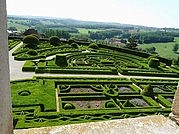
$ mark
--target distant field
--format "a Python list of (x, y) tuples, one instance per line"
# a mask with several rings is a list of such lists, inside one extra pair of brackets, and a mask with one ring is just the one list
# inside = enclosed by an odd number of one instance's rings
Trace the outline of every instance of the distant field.
[(26, 31), (24, 30), (29, 28), (29, 27), (25, 25), (15, 23), (11, 22), (8, 22), (7, 24), (9, 29), (9, 27), (16, 27), (18, 31)]
[(88, 34), (88, 31), (96, 32), (97, 31), (102, 31), (99, 29), (92, 29), (80, 28), (76, 28), (78, 29), (80, 33), (84, 34)]
[(179, 43), (179, 37), (175, 37), (175, 42), (163, 43), (158, 43), (144, 44), (139, 46), (139, 48), (146, 49), (146, 48), (155, 47), (156, 49), (156, 51), (160, 56), (165, 57), (171, 59), (177, 59), (177, 58), (179, 55), (179, 54), (174, 53), (172, 50), (175, 43)]

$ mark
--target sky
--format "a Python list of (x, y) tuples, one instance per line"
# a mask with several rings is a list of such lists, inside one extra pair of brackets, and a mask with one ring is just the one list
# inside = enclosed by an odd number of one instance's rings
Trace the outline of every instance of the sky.
[(20, 15), (43, 16), (54, 17), (65, 18), (69, 18), (88, 21), (109, 22), (114, 22), (127, 24), (131, 24), (147, 26), (156, 27), (162, 27), (179, 28), (179, 0), (6, 0), (7, 6), (7, 15)]

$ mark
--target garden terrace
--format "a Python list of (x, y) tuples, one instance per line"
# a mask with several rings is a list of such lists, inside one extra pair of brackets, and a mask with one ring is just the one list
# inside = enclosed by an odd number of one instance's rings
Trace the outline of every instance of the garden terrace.
[(8, 40), (8, 44), (9, 50), (13, 49), (14, 47), (18, 45), (21, 41), (19, 39), (15, 39), (13, 40)]
[[(155, 80), (139, 79), (113, 78), (99, 78), (91, 77), (93, 78), (83, 77), (45, 77), (39, 76), (32, 79), (23, 80), (15, 81), (11, 81), (12, 103), (13, 108), (14, 128), (26, 128), (52, 126), (77, 123), (97, 121), (119, 119), (134, 117), (146, 116), (147, 115), (162, 114), (166, 116), (171, 112), (171, 106), (174, 95), (178, 81), (173, 80)], [(140, 94), (144, 90), (148, 83), (150, 83), (153, 91), (154, 98)], [(164, 86), (160, 85), (165, 82)]]
[[(137, 76), (135, 75), (146, 76), (158, 76), (163, 77), (161, 76), (172, 77), (178, 77), (179, 71), (173, 66), (166, 66), (168, 60), (163, 58), (155, 57), (159, 59), (158, 67), (150, 67), (149, 63), (150, 57), (147, 59), (144, 57), (148, 54), (142, 53), (143, 54), (138, 54), (128, 53), (126, 49), (123, 50), (122, 48), (114, 50), (106, 49), (107, 48), (92, 49), (82, 45), (77, 48), (74, 48), (67, 44), (62, 45), (58, 46), (52, 46), (47, 42), (41, 44), (35, 51), (36, 54), (34, 55), (30, 52), (33, 50), (30, 50), (23, 45), (23, 46), (13, 53), (15, 55), (15, 59), (22, 60), (28, 60), (37, 59), (36, 61), (26, 61), (22, 69), (24, 71), (32, 71), (38, 73), (45, 73), (78, 74), (112, 74), (112, 75), (120, 73), (124, 75), (132, 75)], [(59, 54), (64, 54), (66, 57), (66, 64), (65, 66), (61, 64), (57, 64), (55, 56)], [(46, 58), (46, 57), (54, 54), (53, 58)], [(44, 58), (40, 59), (37, 58)]]

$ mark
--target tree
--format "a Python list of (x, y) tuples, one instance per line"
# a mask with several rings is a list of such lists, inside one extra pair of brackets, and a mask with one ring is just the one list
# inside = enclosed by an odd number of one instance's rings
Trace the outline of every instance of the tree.
[(133, 38), (129, 38), (128, 41), (128, 43), (126, 43), (126, 48), (132, 49), (136, 49), (137, 45), (137, 41)]
[(49, 42), (50, 40), (50, 44), (55, 46), (59, 45), (60, 41), (59, 37), (57, 36), (52, 36), (51, 38), (50, 36)]
[(13, 31), (17, 31), (17, 28), (15, 27), (9, 27), (8, 30)]
[(34, 48), (36, 48), (39, 43), (39, 39), (36, 37), (32, 35), (28, 35), (23, 38), (23, 43), (27, 44), (27, 47)]

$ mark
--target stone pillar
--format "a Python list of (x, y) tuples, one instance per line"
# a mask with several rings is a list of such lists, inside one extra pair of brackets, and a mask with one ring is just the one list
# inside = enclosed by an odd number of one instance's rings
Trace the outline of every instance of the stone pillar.
[(10, 82), (9, 65), (9, 60), (7, 40), (7, 23), (6, 5), (6, 0), (0, 0), (0, 133), (3, 134), (12, 134), (13, 132), (12, 118), (11, 109), (11, 99), (10, 86)]
[(179, 85), (178, 83), (177, 89), (175, 93), (175, 94), (172, 106), (172, 112), (169, 116), (170, 119), (174, 121), (179, 125)]

